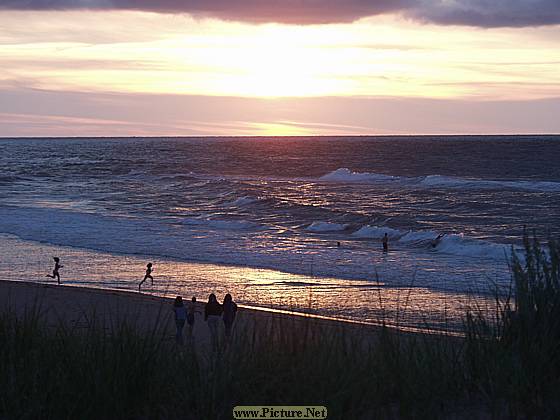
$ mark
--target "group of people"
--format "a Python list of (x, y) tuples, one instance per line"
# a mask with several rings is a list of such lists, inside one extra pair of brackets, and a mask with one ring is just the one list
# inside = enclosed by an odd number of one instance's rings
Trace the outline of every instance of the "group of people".
[[(237, 311), (237, 304), (233, 301), (232, 297), (229, 293), (225, 295), (222, 304), (219, 303), (214, 293), (210, 294), (204, 310), (204, 319), (207, 323), (210, 333), (211, 342), (213, 349), (217, 350), (219, 339), (220, 322), (223, 322), (225, 330), (225, 343), (228, 344), (231, 338), (231, 334)], [(175, 314), (176, 332), (176, 340), (178, 344), (183, 345), (183, 330), (186, 322), (188, 326), (188, 337), (192, 340), (196, 314), (201, 312), (197, 310), (196, 297), (192, 297), (190, 304), (186, 307), (181, 296), (177, 296), (174, 301), (173, 308)]]
[[(213, 348), (217, 348), (218, 340), (218, 334), (220, 319), (224, 322), (226, 343), (229, 341), (237, 310), (237, 306), (229, 293), (225, 295), (222, 305), (219, 303), (214, 293), (211, 293), (205, 307), (204, 318), (208, 325)], [(196, 297), (192, 297), (190, 304), (186, 307), (181, 296), (177, 296), (174, 303), (175, 320), (177, 329), (176, 336), (177, 343), (183, 344), (183, 330), (186, 322), (188, 326), (188, 337), (192, 339), (195, 320), (196, 306)], [(53, 257), (55, 264), (52, 275), (48, 274), (46, 276), (57, 280), (58, 284), (61, 284), (59, 270), (64, 267), (60, 262), (60, 257)], [(149, 279), (153, 285), (154, 279), (152, 275), (153, 268), (153, 263), (147, 263), (146, 270), (143, 280), (137, 285), (140, 292), (141, 286)], [(382, 238), (383, 252), (388, 252), (388, 235), (386, 232)], [(445, 234), (441, 234), (432, 240), (430, 244), (435, 249)], [(337, 247), (341, 246), (341, 242), (337, 242)]]
[[(151, 285), (153, 286), (154, 279), (152, 275), (153, 267), (153, 263), (148, 263), (146, 267), (146, 271), (143, 279), (138, 285), (138, 290), (140, 291), (143, 284), (149, 279), (151, 280)], [(57, 257), (53, 257), (55, 264), (52, 275), (48, 274), (46, 276), (54, 279), (56, 278), (59, 285), (61, 283), (59, 269), (64, 267), (60, 263), (60, 259)], [(439, 245), (446, 233), (440, 234), (435, 238), (430, 241), (430, 246), (434, 249)], [(387, 253), (389, 248), (388, 244), (389, 240), (388, 233), (384, 233), (384, 235), (382, 238), (382, 242), (383, 252)], [(336, 247), (341, 248), (341, 242), (339, 240)]]
[[(55, 264), (53, 269), (52, 274), (48, 274), (45, 276), (54, 279), (56, 279), (58, 284), (61, 284), (60, 272), (59, 270), (64, 267), (60, 262), (60, 257), (53, 257)], [(153, 287), (154, 279), (152, 275), (152, 270), (153, 264), (148, 262), (145, 274), (143, 280), (139, 283), (138, 288), (140, 292), (141, 287), (146, 280), (150, 279)]]
[[(226, 344), (229, 342), (237, 311), (237, 304), (233, 301), (232, 297), (229, 293), (225, 295), (222, 304), (219, 303), (214, 293), (210, 294), (204, 310), (204, 319), (207, 323), (210, 331), (211, 340), (213, 348), (217, 350), (218, 344), (218, 338), (220, 327), (221, 320), (224, 324), (225, 332)], [(192, 297), (191, 301), (186, 307), (181, 296), (177, 296), (174, 302), (173, 308), (175, 315), (176, 329), (176, 339), (178, 344), (183, 344), (183, 329), (187, 323), (187, 337), (193, 338), (193, 331), (195, 323), (195, 313), (202, 313), (197, 310), (197, 301), (196, 297)], [(60, 262), (60, 257), (53, 257), (55, 263), (52, 274), (47, 274), (47, 277), (57, 280), (58, 284), (61, 284), (60, 275), (59, 270), (64, 267)], [(138, 286), (140, 290), (143, 283), (149, 279), (152, 285), (154, 280), (152, 274), (153, 268), (153, 263), (148, 263), (144, 277)]]

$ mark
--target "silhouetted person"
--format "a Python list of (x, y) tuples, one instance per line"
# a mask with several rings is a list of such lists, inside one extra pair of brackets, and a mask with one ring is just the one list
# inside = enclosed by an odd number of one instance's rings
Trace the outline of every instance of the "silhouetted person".
[(46, 277), (51, 277), (49, 278), (55, 279), (56, 278), (59, 285), (60, 285), (61, 282), (60, 279), (59, 269), (64, 267), (64, 266), (60, 264), (60, 259), (57, 257), (53, 257), (55, 264), (52, 275), (46, 275)]
[(388, 235), (389, 234), (385, 233), (383, 238), (382, 241), (383, 248), (383, 252), (388, 252)]
[(216, 296), (213, 293), (209, 295), (208, 303), (205, 306), (205, 321), (207, 321), (210, 332), (211, 338), (211, 342), (213, 350), (218, 350), (218, 332), (220, 320), (222, 313), (222, 307), (217, 300)]
[(443, 234), (439, 234), (436, 238), (431, 241), (431, 244), (432, 248), (436, 248), (439, 243), (440, 243), (442, 239), (445, 234), (445, 233)]
[(341, 246), (341, 242), (339, 241), (337, 241), (337, 248), (340, 248)]
[(173, 308), (175, 313), (176, 333), (176, 341), (178, 345), (183, 345), (183, 330), (187, 316), (187, 312), (185, 307), (181, 296), (177, 296), (174, 302)]
[(139, 287), (139, 291), (140, 291), (142, 284), (148, 279), (152, 280), (151, 281), (151, 285), (153, 286), (153, 276), (151, 275), (152, 271), (152, 263), (148, 263), (145, 275), (143, 279), (140, 283), (138, 287)]
[(193, 296), (187, 310), (188, 338), (192, 338), (195, 320), (195, 313), (200, 313), (200, 312), (196, 310), (196, 297)]
[(225, 327), (225, 332), (226, 340), (229, 341), (231, 334), (232, 328), (235, 318), (237, 310), (237, 304), (232, 300), (232, 296), (228, 293), (224, 298), (222, 307), (223, 311), (223, 320)]

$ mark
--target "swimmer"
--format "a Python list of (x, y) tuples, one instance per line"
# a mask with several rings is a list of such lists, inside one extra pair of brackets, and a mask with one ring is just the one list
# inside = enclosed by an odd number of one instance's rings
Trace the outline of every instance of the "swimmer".
[(431, 241), (431, 247), (435, 249), (445, 235), (445, 233), (443, 234), (439, 234), (436, 238)]
[(388, 235), (389, 234), (385, 233), (383, 238), (382, 241), (383, 248), (383, 252), (388, 252)]

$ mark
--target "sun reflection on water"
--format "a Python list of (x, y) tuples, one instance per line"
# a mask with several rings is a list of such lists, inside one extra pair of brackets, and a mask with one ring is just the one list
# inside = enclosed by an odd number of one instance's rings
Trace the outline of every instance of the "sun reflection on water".
[(219, 299), (230, 292), (238, 303), (256, 307), (270, 308), (378, 324), (383, 323), (396, 326), (456, 330), (460, 329), (465, 310), (474, 304), (491, 311), (494, 306), (492, 297), (474, 294), (439, 291), (421, 287), (408, 286), (394, 287), (372, 279), (348, 280), (291, 274), (267, 269), (184, 262), (135, 256), (121, 256), (85, 250), (54, 246), (25, 241), (3, 234), (3, 260), (0, 264), (0, 279), (19, 281), (44, 281), (53, 255), (61, 256), (64, 267), (61, 271), (63, 283), (67, 285), (136, 291), (148, 260), (154, 263), (154, 273), (155, 282), (153, 288), (146, 283), (145, 293), (170, 297), (180, 294), (188, 298), (195, 296), (201, 301), (205, 301), (209, 293), (216, 293)]

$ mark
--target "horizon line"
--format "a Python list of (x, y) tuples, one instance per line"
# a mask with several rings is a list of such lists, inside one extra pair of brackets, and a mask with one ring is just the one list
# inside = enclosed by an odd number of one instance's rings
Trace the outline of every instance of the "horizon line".
[(517, 133), (513, 134), (503, 133), (494, 133), (490, 134), (476, 133), (461, 134), (461, 133), (446, 134), (430, 133), (423, 133), (421, 134), (335, 134), (331, 135), (325, 134), (293, 135), (153, 135), (145, 136), (141, 135), (117, 136), (19, 136), (0, 136), (0, 140), (37, 139), (128, 139), (132, 138), (147, 139), (151, 139), (172, 138), (176, 139), (187, 138), (206, 138), (210, 139), (215, 138), (229, 139), (246, 138), (307, 138), (311, 137), (330, 138), (346, 138), (350, 137), (354, 138), (373, 137), (526, 137), (530, 136), (543, 137), (560, 137), (560, 133)]

